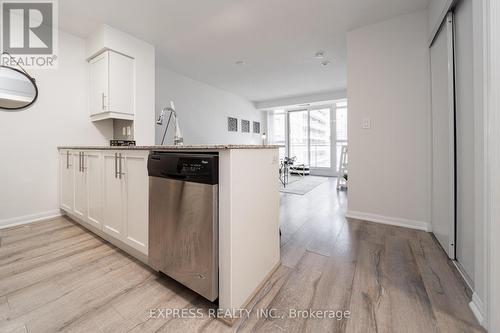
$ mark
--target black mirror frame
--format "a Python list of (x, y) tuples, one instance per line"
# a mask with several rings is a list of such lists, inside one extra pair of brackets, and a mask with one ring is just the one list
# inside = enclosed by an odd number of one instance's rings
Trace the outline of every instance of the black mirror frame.
[(26, 73), (18, 69), (9, 66), (1, 65), (0, 64), (0, 68), (5, 68), (16, 71), (20, 73), (30, 80), (29, 81), (33, 84), (33, 85), (35, 89), (35, 96), (32, 101), (28, 104), (21, 107), (9, 108), (0, 106), (1, 111), (2, 110), (21, 110), (29, 107), (33, 104), (34, 104), (38, 97), (38, 88), (35, 79), (31, 77)]
[(0, 55), (0, 57), (4, 55), (6, 55), (16, 62), (17, 66), (21, 68), (21, 70), (15, 68), (10, 66), (0, 65), (0, 69), (3, 68), (7, 68), (18, 72), (22, 74), (30, 80), (30, 81), (33, 85), (35, 89), (35, 95), (32, 101), (28, 104), (21, 107), (11, 108), (1, 107), (0, 105), (0, 110), (21, 110), (27, 108), (33, 104), (37, 100), (38, 96), (38, 86), (37, 86), (35, 78), (34, 78), (27, 73), (21, 65), (17, 62), (15, 60), (9, 52), (3, 51)]

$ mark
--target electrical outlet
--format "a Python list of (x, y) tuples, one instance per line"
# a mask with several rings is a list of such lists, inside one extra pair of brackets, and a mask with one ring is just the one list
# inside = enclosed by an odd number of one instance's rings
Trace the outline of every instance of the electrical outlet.
[(369, 118), (363, 118), (362, 123), (362, 128), (365, 129), (371, 129), (371, 119)]

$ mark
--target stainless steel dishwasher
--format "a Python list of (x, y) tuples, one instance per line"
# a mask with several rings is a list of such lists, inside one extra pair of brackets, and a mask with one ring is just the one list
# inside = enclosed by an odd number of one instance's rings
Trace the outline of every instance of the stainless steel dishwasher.
[(209, 300), (214, 301), (218, 296), (218, 156), (214, 154), (201, 154), (158, 152), (153, 151), (149, 156), (148, 162), (149, 184), (149, 263), (154, 269), (167, 275), (188, 287)]

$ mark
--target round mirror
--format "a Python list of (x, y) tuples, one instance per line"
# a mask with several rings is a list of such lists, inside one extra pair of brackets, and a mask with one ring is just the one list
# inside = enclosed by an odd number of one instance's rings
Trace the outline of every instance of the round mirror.
[(36, 85), (35, 80), (22, 71), (11, 67), (1, 65), (0, 68), (0, 109), (13, 110), (17, 110), (25, 108), (32, 104), (36, 101), (38, 94), (38, 89)]

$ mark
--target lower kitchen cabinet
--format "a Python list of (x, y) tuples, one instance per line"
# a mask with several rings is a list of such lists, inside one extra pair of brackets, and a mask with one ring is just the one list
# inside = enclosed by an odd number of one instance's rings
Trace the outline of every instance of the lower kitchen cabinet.
[(83, 220), (85, 220), (87, 216), (88, 205), (87, 200), (87, 191), (86, 176), (84, 162), (84, 152), (80, 151), (76, 151), (74, 155), (75, 164), (74, 171), (74, 207), (73, 212), (75, 215)]
[(86, 198), (87, 208), (85, 222), (99, 229), (102, 229), (103, 221), (103, 211), (102, 188), (102, 155), (100, 151), (87, 151), (83, 153), (83, 171), (86, 177), (85, 181), (86, 187), (85, 189), (86, 193)]
[(74, 170), (73, 151), (67, 150), (61, 150), (59, 153), (59, 162), (60, 178), (59, 183), (60, 205), (61, 209), (68, 211), (72, 211), (74, 206)]
[(148, 151), (91, 150), (85, 151), (71, 150), (60, 152), (61, 208), (85, 224), (89, 224), (115, 239), (146, 255), (148, 251), (148, 218), (149, 184), (147, 170)]
[(124, 239), (124, 225), (123, 221), (125, 220), (124, 211), (124, 181), (122, 181), (123, 175), (119, 174), (119, 169), (120, 163), (119, 159), (120, 153), (112, 151), (104, 151), (103, 154), (104, 165), (103, 180), (103, 226), (102, 231), (118, 239)]
[(122, 189), (124, 193), (122, 197), (125, 205), (124, 209), (125, 213), (123, 234), (125, 242), (132, 247), (146, 254), (148, 250), (148, 227), (149, 221), (148, 217), (149, 205), (149, 181), (147, 169), (147, 163), (149, 152), (143, 151), (128, 151), (122, 157), (123, 167), (121, 171), (123, 172), (122, 178), (124, 185)]

